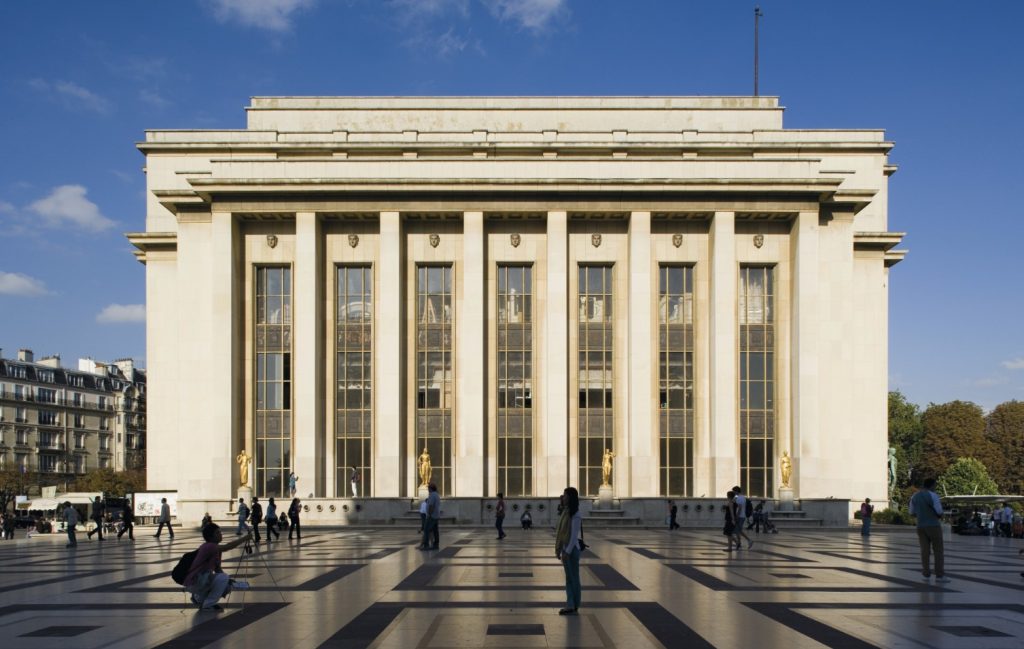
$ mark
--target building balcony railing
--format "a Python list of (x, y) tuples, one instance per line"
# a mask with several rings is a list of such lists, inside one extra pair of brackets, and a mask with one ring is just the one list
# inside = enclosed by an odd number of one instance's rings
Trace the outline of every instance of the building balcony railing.
[(72, 399), (60, 397), (53, 399), (46, 400), (38, 399), (33, 395), (8, 393), (6, 391), (0, 395), (0, 400), (5, 400), (19, 402), (28, 402), (82, 409), (89, 410), (95, 410), (107, 412), (113, 412), (115, 408), (113, 403), (101, 404), (96, 401), (89, 401), (83, 400), (76, 402)]
[(36, 447), (41, 450), (65, 450), (65, 443), (61, 442), (48, 442), (39, 440), (36, 444)]

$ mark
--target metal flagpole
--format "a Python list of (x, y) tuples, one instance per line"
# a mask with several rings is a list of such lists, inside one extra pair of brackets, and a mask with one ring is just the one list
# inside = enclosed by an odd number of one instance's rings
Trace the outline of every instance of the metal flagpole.
[(759, 18), (764, 16), (759, 6), (755, 6), (754, 13), (755, 19), (754, 42), (754, 97), (759, 96)]

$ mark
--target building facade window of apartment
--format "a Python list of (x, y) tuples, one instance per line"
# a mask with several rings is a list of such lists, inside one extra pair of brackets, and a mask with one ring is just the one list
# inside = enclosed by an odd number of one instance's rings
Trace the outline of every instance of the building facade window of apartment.
[(10, 363), (7, 367), (7, 375), (10, 377), (23, 379), (27, 378), (26, 368), (24, 366), (10, 365)]
[(57, 403), (57, 392), (55, 389), (43, 388), (37, 388), (37, 400), (41, 403)]
[(39, 471), (43, 473), (53, 473), (57, 472), (57, 457), (53, 455), (39, 455)]
[(28, 469), (28, 454), (22, 453), (16, 453), (15, 456), (15, 466), (20, 469)]
[(83, 433), (75, 433), (74, 440), (75, 438), (75, 449), (85, 449), (85, 443), (86, 435)]
[(100, 451), (110, 451), (110, 435), (101, 435), (99, 440), (100, 444)]
[(59, 425), (59, 416), (56, 411), (44, 410), (39, 410), (37, 413), (37, 423), (41, 425)]
[(16, 437), (15, 441), (16, 445), (27, 445), (27, 439), (28, 433), (24, 429), (16, 431)]
[(98, 399), (98, 403), (99, 409), (103, 410), (107, 408), (107, 397), (103, 396), (99, 396)]
[(82, 397), (81, 393), (76, 392), (72, 394), (72, 402), (74, 406), (78, 407), (82, 407)]
[(60, 434), (53, 432), (41, 432), (39, 435), (39, 444), (40, 448), (50, 448), (55, 449), (60, 447)]
[(100, 430), (106, 431), (110, 431), (110, 417), (103, 417), (100, 421)]
[(14, 398), (17, 400), (24, 400), (26, 392), (25, 387), (19, 384), (14, 384)]
[(73, 423), (74, 427), (79, 428), (85, 428), (85, 419), (84, 415), (80, 414), (73, 414)]
[(68, 377), (70, 385), (77, 387), (84, 387), (84, 377), (77, 375), (69, 375)]
[(99, 467), (105, 469), (110, 468), (110, 458), (106, 457), (99, 457)]
[(74, 461), (75, 465), (75, 473), (80, 474), (84, 474), (86, 471), (87, 464), (85, 456), (76, 456)]
[(55, 375), (53, 371), (45, 370), (37, 370), (37, 380), (44, 383), (54, 383)]
[(15, 423), (27, 423), (27, 415), (26, 408), (22, 407), (16, 407), (15, 412)]

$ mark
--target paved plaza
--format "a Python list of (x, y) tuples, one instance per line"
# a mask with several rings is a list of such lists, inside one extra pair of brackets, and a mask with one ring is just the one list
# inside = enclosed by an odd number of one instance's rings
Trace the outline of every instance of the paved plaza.
[(407, 527), (309, 529), (301, 542), (282, 540), (243, 558), (238, 551), (225, 554), (225, 571), (250, 581), (253, 590), (232, 593), (221, 612), (198, 612), (168, 575), (180, 555), (200, 544), (196, 530), (179, 530), (175, 540), (152, 538), (153, 529), (139, 528), (136, 542), (80, 539), (78, 549), (66, 550), (63, 535), (0, 542), (0, 634), (4, 648), (177, 647), (325, 647), (398, 649), (460, 647), (817, 647), (1024, 647), (1024, 581), (1017, 555), (1020, 540), (955, 537), (946, 550), (949, 584), (924, 583), (918, 572), (916, 537), (907, 531), (880, 531), (865, 541), (856, 531), (784, 530), (777, 535), (755, 537), (754, 549), (725, 553), (722, 537), (711, 530), (584, 529), (589, 548), (582, 561), (583, 605), (577, 617), (556, 614), (564, 599), (562, 568), (553, 555), (553, 531), (511, 529), (505, 541), (497, 541), (491, 528), (443, 528), (440, 551), (418, 552), (416, 531)]

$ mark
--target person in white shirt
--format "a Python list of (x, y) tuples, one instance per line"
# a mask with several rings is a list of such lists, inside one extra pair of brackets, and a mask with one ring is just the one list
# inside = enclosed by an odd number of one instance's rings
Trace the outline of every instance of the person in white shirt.
[(736, 527), (737, 544), (737, 549), (739, 549), (739, 538), (747, 539), (747, 549), (753, 548), (753, 541), (745, 533), (745, 529), (747, 513), (747, 497), (743, 495), (740, 486), (734, 486), (732, 490), (735, 494), (733, 506), (734, 506), (734, 519)]

